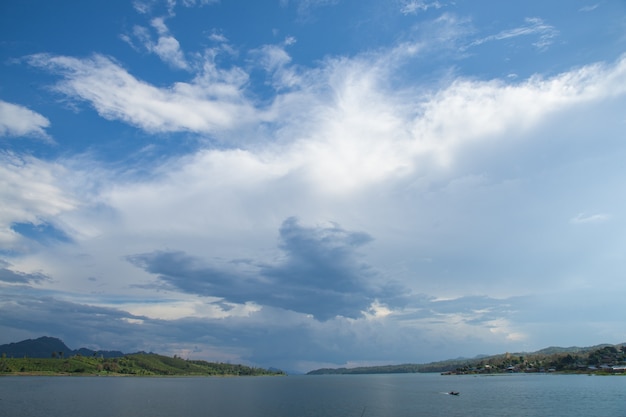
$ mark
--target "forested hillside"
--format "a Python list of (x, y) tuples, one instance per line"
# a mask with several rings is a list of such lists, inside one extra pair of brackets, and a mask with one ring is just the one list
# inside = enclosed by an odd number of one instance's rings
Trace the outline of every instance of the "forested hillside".
[(176, 356), (171, 357), (150, 353), (141, 352), (126, 355), (120, 351), (94, 350), (83, 348), (73, 350), (67, 347), (64, 342), (57, 338), (51, 337), (42, 337), (37, 339), (30, 339), (15, 343), (0, 345), (0, 374), (80, 374), (103, 375), (126, 375), (149, 376), (153, 375), (168, 376), (226, 376), (261, 375), (285, 375), (281, 370), (269, 370), (241, 365), (210, 362), (199, 360), (187, 360)]
[(0, 359), (0, 373), (49, 374), (73, 374), (147, 376), (246, 376), (269, 375), (284, 375), (283, 371), (270, 371), (265, 369), (233, 364), (215, 363), (197, 360), (187, 360), (176, 357), (169, 357), (156, 354), (133, 354), (115, 358), (104, 358), (96, 356), (88, 356), (76, 355), (65, 358), (59, 356), (55, 358), (8, 358), (4, 357)]
[(409, 364), (351, 368), (320, 369), (309, 372), (308, 375), (331, 374), (359, 374), (392, 373), (438, 372), (452, 374), (483, 373), (525, 372), (552, 372), (619, 373), (626, 373), (626, 344), (620, 345), (601, 345), (585, 348), (574, 347), (570, 348), (559, 348), (553, 347), (530, 353), (508, 353), (471, 359), (458, 359), (422, 364)]

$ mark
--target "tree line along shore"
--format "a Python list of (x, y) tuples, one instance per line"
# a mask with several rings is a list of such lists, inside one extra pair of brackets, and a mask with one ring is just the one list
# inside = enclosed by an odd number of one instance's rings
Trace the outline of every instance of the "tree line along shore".
[(5, 356), (0, 359), (0, 375), (91, 375), (114, 376), (244, 376), (285, 375), (281, 370), (270, 370), (237, 364), (217, 363), (198, 360), (189, 360), (178, 357), (171, 357), (150, 353), (141, 353), (112, 358), (106, 358), (97, 355), (91, 356), (84, 356), (77, 354), (70, 357), (65, 357), (57, 353), (48, 358), (9, 358)]

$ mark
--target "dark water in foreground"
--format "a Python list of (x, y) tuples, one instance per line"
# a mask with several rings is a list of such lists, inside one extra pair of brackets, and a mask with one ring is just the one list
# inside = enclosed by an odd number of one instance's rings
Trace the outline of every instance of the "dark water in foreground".
[[(0, 377), (0, 416), (57, 417), (66, 416), (113, 417), (205, 416), (226, 417), (308, 417), (337, 416), (364, 417), (419, 416), (434, 417), (468, 416), (615, 417), (626, 417), (626, 377), (610, 376), (559, 375), (443, 376), (436, 374), (403, 374), (399, 375), (302, 376), (272, 377), (206, 378), (44, 377)], [(452, 390), (461, 392), (459, 396), (446, 395)]]

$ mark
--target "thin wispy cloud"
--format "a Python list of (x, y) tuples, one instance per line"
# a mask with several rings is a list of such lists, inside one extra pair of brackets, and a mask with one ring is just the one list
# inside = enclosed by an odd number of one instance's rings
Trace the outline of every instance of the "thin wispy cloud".
[(177, 6), (187, 7), (187, 8), (207, 6), (212, 4), (219, 3), (219, 0), (179, 0), (181, 1), (173, 0), (133, 0), (132, 5), (137, 12), (141, 14), (149, 14), (156, 8), (162, 6), (166, 7), (169, 15), (171, 16), (175, 15), (175, 10)]
[(580, 8), (579, 11), (582, 12), (590, 12), (595, 10), (601, 5), (599, 4), (594, 4), (592, 5), (588, 5)]
[(580, 213), (574, 217), (570, 219), (570, 222), (575, 224), (598, 223), (604, 222), (610, 219), (610, 215), (602, 213), (592, 214)]
[(280, 4), (284, 7), (294, 5), (300, 17), (308, 18), (312, 12), (316, 9), (324, 7), (332, 6), (338, 4), (342, 0), (280, 0)]
[(525, 25), (510, 29), (504, 30), (494, 35), (487, 36), (474, 41), (467, 46), (468, 48), (478, 46), (485, 43), (511, 39), (523, 36), (532, 36), (538, 39), (531, 44), (540, 50), (545, 50), (555, 41), (553, 40), (559, 36), (559, 31), (553, 26), (545, 23), (543, 19), (535, 17), (525, 19)]

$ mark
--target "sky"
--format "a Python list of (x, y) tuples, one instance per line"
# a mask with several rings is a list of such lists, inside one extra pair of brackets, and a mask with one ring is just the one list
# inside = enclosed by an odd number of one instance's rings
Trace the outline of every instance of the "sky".
[(316, 368), (426, 362), (485, 354), (532, 351), (551, 346), (583, 346), (626, 342), (626, 164), (626, 1), (617, 0), (503, 2), (498, 0), (149, 0), (82, 1), (10, 0), (0, 3), (0, 344), (48, 335), (61, 338), (69, 347), (147, 352), (305, 372)]

